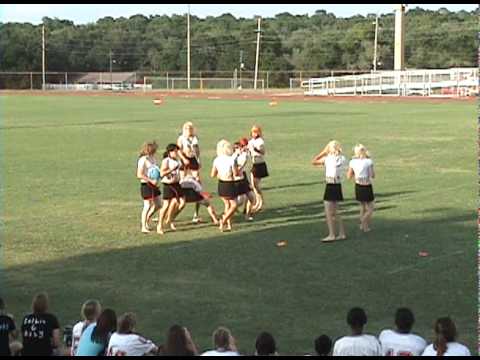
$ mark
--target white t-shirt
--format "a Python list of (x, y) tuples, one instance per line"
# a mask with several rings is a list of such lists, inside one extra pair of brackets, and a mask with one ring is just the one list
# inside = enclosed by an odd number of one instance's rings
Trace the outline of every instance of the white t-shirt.
[(198, 139), (196, 136), (190, 137), (186, 137), (182, 135), (180, 135), (178, 139), (178, 143), (182, 151), (187, 157), (191, 158), (195, 157), (198, 158), (197, 149), (197, 148), (199, 144)]
[[(471, 356), (469, 349), (465, 346), (459, 343), (455, 342), (452, 342), (447, 344), (447, 350), (444, 356)], [(423, 353), (422, 356), (436, 356), (437, 352), (434, 348), (433, 344), (432, 344), (428, 346), (427, 347)]]
[(234, 177), (235, 180), (240, 180), (244, 179), (244, 173), (246, 165), (250, 158), (250, 156), (248, 152), (240, 152), (239, 154), (237, 153), (233, 155), (234, 159), (236, 159), (236, 162), (239, 173), (239, 175)]
[(350, 161), (349, 167), (353, 169), (354, 174), (356, 183), (363, 185), (367, 185), (371, 184), (372, 174), (371, 169), (373, 165), (373, 161), (368, 158), (355, 158)]
[(253, 138), (249, 140), (248, 146), (253, 163), (256, 164), (265, 162), (264, 157), (261, 153), (256, 151), (255, 149), (261, 150), (265, 151), (265, 144), (263, 138), (259, 137), (255, 139)]
[(177, 160), (173, 159), (169, 157), (167, 157), (162, 160), (162, 168), (167, 164), (168, 171), (174, 170), (174, 171), (167, 175), (163, 177), (162, 178), (161, 182), (165, 184), (169, 184), (178, 183), (180, 180), (180, 172), (179, 168), (181, 163)]
[(402, 334), (392, 330), (385, 330), (380, 333), (379, 339), (382, 349), (382, 356), (420, 356), (423, 352), (427, 346), (427, 342), (421, 337), (414, 334)]
[(77, 350), (80, 339), (84, 329), (86, 328), (86, 321), (81, 321), (74, 325), (74, 326), (72, 330), (72, 341), (71, 352), (71, 356), (75, 356), (75, 354)]
[(342, 182), (345, 171), (345, 167), (346, 159), (343, 155), (336, 155), (328, 154), (325, 159), (325, 174), (327, 183), (333, 183), (337, 184)]
[(231, 156), (223, 155), (216, 157), (213, 163), (213, 165), (217, 170), (218, 174), (217, 176), (219, 180), (226, 181), (231, 181), (233, 180), (234, 172), (233, 170), (235, 165), (234, 162), (234, 158)]
[(213, 350), (205, 352), (200, 356), (239, 356), (241, 355), (237, 352), (231, 351), (224, 351)]
[(377, 339), (373, 336), (364, 334), (359, 336), (347, 336), (343, 337), (336, 341), (334, 347), (333, 352), (333, 356), (381, 356), (381, 348), (380, 344)]
[[(140, 170), (145, 177), (148, 177), (148, 169), (153, 166), (157, 166), (157, 162), (155, 158), (148, 156), (141, 156), (138, 160), (137, 165), (137, 169)], [(147, 183), (145, 180), (141, 179), (141, 183)]]
[(156, 345), (151, 341), (146, 339), (139, 335), (135, 334), (122, 334), (114, 333), (111, 337), (108, 345), (107, 356), (142, 356), (150, 352), (156, 348)]

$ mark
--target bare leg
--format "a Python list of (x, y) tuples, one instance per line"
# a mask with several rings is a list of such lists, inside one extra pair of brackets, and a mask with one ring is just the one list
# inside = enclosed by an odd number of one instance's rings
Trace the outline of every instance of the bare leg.
[(227, 212), (224, 215), (223, 219), (224, 223), (227, 223), (227, 229), (230, 230), (231, 230), (231, 219), (235, 213), (237, 208), (237, 205), (236, 200), (228, 200), (229, 204), (229, 208)]
[(334, 204), (336, 203), (328, 201), (324, 201), (324, 204), (326, 219), (327, 224), (329, 233), (327, 237), (321, 240), (325, 242), (329, 241), (333, 241), (336, 239), (335, 230), (334, 206)]
[(374, 202), (370, 202), (365, 204), (366, 208), (366, 211), (364, 216), (363, 219), (364, 226), (363, 229), (365, 232), (369, 232), (370, 230), (369, 226), (371, 219), (373, 215), (374, 209)]
[(363, 230), (364, 230), (364, 216), (366, 211), (366, 207), (364, 202), (361, 202), (360, 205), (360, 229)]
[(163, 227), (163, 225), (165, 218), (170, 206), (171, 200), (163, 200), (162, 206), (159, 212), (159, 220), (157, 226), (157, 233), (162, 234), (164, 234)]
[(247, 220), (253, 220), (252, 216), (254, 213), (253, 209), (254, 210), (256, 203), (255, 204), (256, 200), (255, 193), (251, 191), (248, 194), (247, 192), (247, 197), (248, 199), (246, 207), (246, 216)]
[(256, 201), (255, 205), (253, 209), (254, 212), (258, 212), (263, 209), (264, 201), (263, 195), (260, 184), (261, 180), (262, 179), (254, 178), (252, 174), (252, 179), (253, 189), (256, 196)]
[(170, 219), (169, 223), (172, 230), (176, 230), (176, 228), (174, 224), (174, 221), (181, 212), (185, 207), (186, 203), (185, 198), (180, 198), (175, 201), (175, 202), (177, 205), (173, 210), (172, 208), (172, 212), (170, 215), (169, 219)]
[(220, 231), (223, 231), (224, 224), (224, 220), (225, 216), (227, 213), (230, 205), (229, 201), (225, 198), (221, 197), (221, 198), (224, 203), (224, 212), (221, 217), (219, 223), (219, 227)]
[(141, 218), (141, 222), (142, 230), (141, 228), (142, 233), (149, 233), (148, 222), (148, 215), (150, 211), (151, 207), (154, 207), (153, 202), (149, 200), (144, 200), (143, 210), (142, 211)]
[(147, 226), (156, 212), (161, 208), (161, 200), (160, 196), (159, 196), (154, 199), (153, 204), (150, 209), (147, 215)]
[(335, 222), (338, 223), (339, 229), (339, 236), (336, 238), (341, 240), (346, 239), (346, 235), (344, 226), (343, 221), (341, 216), (338, 212), (338, 204), (339, 203), (335, 202)]
[(219, 225), (217, 215), (214, 208), (208, 200), (203, 200), (203, 201), (198, 204), (200, 204), (205, 206), (206, 208), (207, 206), (207, 210), (212, 220), (215, 225)]

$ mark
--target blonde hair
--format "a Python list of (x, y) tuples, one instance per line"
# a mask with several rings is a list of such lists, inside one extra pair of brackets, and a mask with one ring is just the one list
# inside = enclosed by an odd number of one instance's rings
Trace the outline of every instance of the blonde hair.
[(335, 140), (331, 140), (327, 145), (327, 150), (328, 154), (339, 155), (343, 152), (342, 147), (341, 149), (341, 144)]
[(252, 126), (251, 131), (251, 135), (255, 132), (257, 132), (261, 138), (263, 136), (261, 127), (257, 125), (253, 125), (255, 126)]
[(153, 156), (156, 152), (158, 148), (158, 143), (157, 145), (156, 141), (151, 141), (149, 142), (145, 142), (142, 146), (139, 156), (144, 156), (148, 155), (149, 156)]
[(357, 144), (354, 148), (353, 150), (354, 152), (354, 156), (358, 158), (370, 158), (370, 154), (366, 147), (365, 146), (361, 144)]
[(188, 137), (189, 136), (188, 129), (192, 129), (193, 131), (193, 135), (195, 135), (195, 128), (192, 122), (189, 121), (189, 122), (184, 123), (182, 129), (182, 134), (184, 137)]
[(223, 156), (221, 155), (231, 156), (233, 153), (233, 147), (231, 143), (226, 140), (222, 139), (217, 144), (217, 156)]

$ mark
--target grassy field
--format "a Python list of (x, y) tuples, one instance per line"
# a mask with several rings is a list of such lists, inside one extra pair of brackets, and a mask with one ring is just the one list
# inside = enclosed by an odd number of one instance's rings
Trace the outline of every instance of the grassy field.
[[(17, 319), (28, 311), (33, 293), (46, 289), (52, 298), (52, 311), (58, 314), (63, 327), (78, 319), (81, 302), (94, 297), (118, 312), (135, 311), (139, 318), (139, 331), (161, 344), (169, 326), (176, 322), (188, 326), (200, 348), (209, 348), (211, 332), (220, 324), (232, 328), (242, 352), (253, 352), (255, 336), (262, 330), (271, 331), (278, 341), (280, 353), (300, 353), (312, 350), (313, 339), (324, 332), (335, 338), (346, 333), (345, 314), (352, 306), (364, 306), (369, 316), (368, 332), (376, 333), (392, 324), (395, 308), (409, 305), (417, 315), (416, 331), (431, 341), (433, 320), (448, 314), (457, 322), (461, 340), (475, 352), (477, 340), (477, 280), (475, 130), (476, 107), (473, 102), (355, 102), (280, 102), (277, 107), (268, 107), (268, 101), (242, 101), (167, 99), (163, 106), (154, 107), (150, 98), (47, 96), (2, 96), (3, 196), (3, 266), (1, 292)], [(177, 233), (141, 235), (139, 224), (142, 205), (135, 173), (137, 153), (143, 141), (154, 138), (163, 146), (175, 140), (184, 121), (193, 120), (199, 127), (206, 190), (217, 191), (215, 182), (207, 178), (217, 141), (222, 138), (233, 140), (247, 133), (254, 121), (263, 125), (268, 152), (267, 159), (271, 176), (265, 180), (266, 209), (252, 224), (236, 218), (234, 232), (223, 234), (210, 225), (191, 225), (192, 205), (180, 216)], [(323, 172), (309, 165), (311, 159), (331, 137), (341, 141), (349, 158), (354, 144), (362, 142), (373, 151), (377, 175), (374, 187), (378, 198), (372, 233), (365, 235), (357, 228), (357, 205), (353, 199), (353, 184), (345, 183), (343, 211), (350, 240), (333, 244), (321, 244), (320, 239), (327, 234), (323, 214)], [(274, 245), (278, 240), (288, 240), (288, 247), (279, 249)], [(429, 251), (429, 258), (418, 257), (419, 251)]]

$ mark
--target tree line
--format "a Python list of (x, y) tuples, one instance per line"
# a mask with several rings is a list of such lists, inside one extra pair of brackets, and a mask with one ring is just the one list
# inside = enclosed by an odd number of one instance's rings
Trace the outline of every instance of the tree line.
[[(103, 17), (94, 23), (77, 25), (70, 20), (43, 18), (46, 31), (47, 71), (85, 72), (90, 71), (108, 71), (112, 60), (114, 71), (141, 71), (148, 72), (185, 71), (187, 47), (186, 38), (186, 15), (152, 16), (135, 15), (128, 18)], [(262, 21), (261, 51), (259, 69), (265, 71), (319, 70), (324, 69), (367, 70), (372, 68), (375, 28), (375, 14), (343, 18), (319, 9), (312, 15), (293, 15), (289, 13), (281, 13)], [(406, 67), (411, 68), (428, 68), (469, 67), (476, 66), (478, 43), (477, 35), (479, 10), (452, 12), (443, 8), (436, 11), (413, 8), (406, 12)], [(237, 18), (230, 14), (224, 14), (220, 16), (202, 18), (191, 16), (191, 48), (192, 71), (232, 71), (239, 67), (241, 55), (246, 70), (253, 70), (255, 62), (256, 36), (256, 20), (252, 18)], [(40, 71), (42, 66), (41, 50), (42, 26), (28, 23), (8, 23), (0, 23), (0, 71)], [(379, 16), (378, 69), (392, 69), (394, 49), (394, 12), (387, 14)]]

